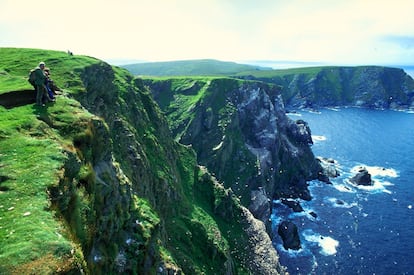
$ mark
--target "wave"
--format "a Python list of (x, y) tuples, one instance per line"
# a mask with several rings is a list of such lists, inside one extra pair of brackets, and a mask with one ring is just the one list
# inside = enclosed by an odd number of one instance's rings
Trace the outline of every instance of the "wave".
[(336, 248), (339, 246), (339, 241), (336, 240), (329, 236), (323, 236), (317, 233), (313, 232), (313, 230), (309, 229), (310, 230), (305, 230), (303, 233), (305, 240), (311, 243), (315, 243), (321, 248), (320, 250), (320, 254), (327, 256), (331, 256), (336, 254), (337, 252)]

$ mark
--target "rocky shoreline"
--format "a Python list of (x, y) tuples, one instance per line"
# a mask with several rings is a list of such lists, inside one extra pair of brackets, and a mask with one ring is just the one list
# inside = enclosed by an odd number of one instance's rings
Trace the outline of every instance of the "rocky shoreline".
[[(283, 220), (279, 223), (277, 232), (283, 241), (283, 246), (286, 250), (289, 249), (297, 250), (301, 248), (301, 242), (299, 236), (298, 226), (293, 222), (289, 220)], [(323, 178), (328, 180), (322, 181), (328, 184), (332, 184), (330, 179), (340, 176), (340, 172), (337, 161), (331, 158), (318, 157), (317, 159), (319, 160), (323, 169)], [(356, 186), (372, 186), (374, 183), (367, 168), (363, 166), (355, 167), (353, 176), (348, 179), (350, 183)], [(286, 205), (294, 212), (305, 212), (304, 208), (300, 205), (300, 200), (289, 198), (280, 198), (280, 203)], [(315, 212), (311, 211), (307, 213), (316, 219), (318, 215)], [(334, 204), (340, 205), (344, 205), (344, 201), (337, 199)]]

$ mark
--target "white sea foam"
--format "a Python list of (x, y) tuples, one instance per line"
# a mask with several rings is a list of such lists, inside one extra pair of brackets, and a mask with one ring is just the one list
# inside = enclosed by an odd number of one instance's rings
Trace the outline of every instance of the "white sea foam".
[(337, 253), (337, 252), (336, 248), (339, 246), (339, 242), (331, 237), (327, 236), (323, 236), (319, 234), (315, 233), (311, 230), (305, 230), (305, 231), (303, 235), (305, 237), (306, 241), (311, 242), (317, 243), (320, 248), (321, 248), (320, 253), (321, 254), (327, 256), (333, 255)]
[(309, 109), (308, 111), (309, 113), (318, 114), (322, 114), (322, 112), (315, 110)]
[(335, 207), (342, 208), (350, 208), (358, 206), (357, 202), (348, 203), (342, 200), (336, 198), (330, 197), (325, 199)]
[(389, 177), (394, 178), (398, 177), (398, 174), (396, 170), (392, 168), (388, 168), (376, 166), (359, 165), (354, 167), (351, 170), (352, 173), (357, 173), (360, 169), (365, 168), (369, 173), (373, 177)]
[(303, 115), (299, 113), (286, 113), (286, 115), (291, 116), (296, 116), (300, 117)]
[(371, 192), (381, 192), (389, 194), (392, 194), (392, 192), (386, 189), (386, 186), (390, 186), (394, 185), (390, 182), (383, 179), (386, 178), (394, 178), (398, 177), (398, 173), (395, 169), (391, 168), (387, 168), (376, 166), (359, 165), (351, 168), (351, 173), (355, 174), (362, 169), (366, 169), (371, 176), (372, 182), (374, 184), (368, 186), (362, 185), (357, 185), (353, 184), (347, 179), (346, 182), (359, 189)]
[(355, 193), (355, 190), (352, 188), (344, 184), (334, 184), (333, 187), (337, 190), (341, 192), (351, 193)]
[(322, 135), (313, 135), (311, 136), (313, 141), (316, 142), (325, 141), (326, 139), (326, 137)]
[(277, 244), (276, 247), (277, 251), (282, 252), (283, 252), (289, 255), (290, 258), (294, 258), (307, 255), (311, 255), (311, 253), (302, 242), (301, 246), (302, 246), (301, 248), (297, 250), (291, 249), (285, 249), (282, 243), (279, 244)]
[(385, 185), (386, 186), (393, 185), (390, 183), (385, 181), (373, 180), (372, 179), (373, 185), (356, 185), (349, 181), (349, 179), (344, 180), (349, 184), (354, 186), (354, 187), (359, 189), (362, 190), (374, 193), (383, 193), (392, 194), (392, 192), (386, 189)]

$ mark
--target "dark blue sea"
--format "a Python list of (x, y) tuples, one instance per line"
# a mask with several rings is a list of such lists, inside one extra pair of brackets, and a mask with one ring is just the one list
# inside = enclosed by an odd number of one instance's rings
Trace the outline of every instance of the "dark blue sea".
[[(308, 182), (313, 199), (308, 202), (299, 200), (305, 212), (295, 213), (279, 201), (275, 201), (272, 216), (274, 244), (280, 255), (281, 263), (288, 268), (289, 274), (414, 274), (414, 113), (385, 110), (374, 110), (355, 108), (340, 108), (336, 109), (323, 109), (318, 112), (309, 112), (305, 111), (289, 115), (293, 119), (302, 119), (308, 122), (311, 129), (314, 142), (313, 151), (315, 155), (335, 159), (341, 176), (331, 179), (332, 185), (316, 181)], [(299, 251), (283, 249), (281, 238), (277, 234), (277, 226), (283, 220), (291, 220), (298, 226), (302, 247)], [(372, 177), (375, 185), (365, 187), (353, 185), (349, 180), (360, 166), (366, 167)], [(316, 218), (310, 215), (312, 211), (317, 214)]]

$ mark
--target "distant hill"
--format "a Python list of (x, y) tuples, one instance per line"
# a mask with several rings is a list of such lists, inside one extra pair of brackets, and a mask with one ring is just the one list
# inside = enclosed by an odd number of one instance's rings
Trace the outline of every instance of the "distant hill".
[(252, 65), (241, 64), (233, 62), (228, 62), (209, 59), (203, 59), (199, 60), (188, 60), (164, 62), (155, 62), (120, 65), (135, 75), (154, 76), (184, 76), (207, 75), (229, 75), (241, 73), (247, 71), (261, 71), (272, 70), (272, 68)]

